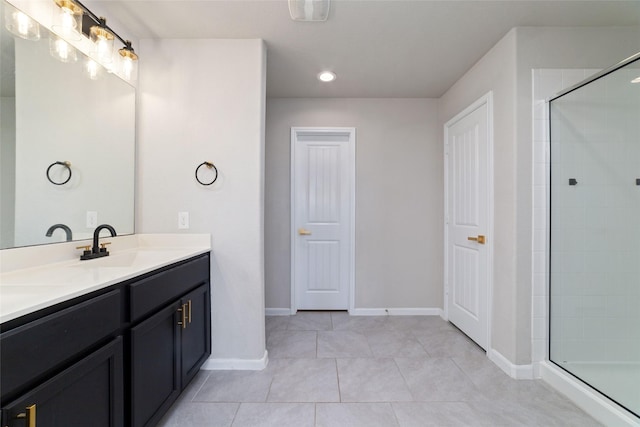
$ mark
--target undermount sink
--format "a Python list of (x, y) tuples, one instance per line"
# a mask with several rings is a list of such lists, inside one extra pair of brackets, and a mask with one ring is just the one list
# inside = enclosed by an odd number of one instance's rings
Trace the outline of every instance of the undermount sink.
[(138, 250), (129, 252), (117, 253), (112, 253), (108, 256), (91, 260), (80, 261), (73, 267), (88, 268), (125, 268), (135, 266), (141, 266), (147, 264), (174, 258), (180, 255), (180, 252), (175, 250), (157, 250)]

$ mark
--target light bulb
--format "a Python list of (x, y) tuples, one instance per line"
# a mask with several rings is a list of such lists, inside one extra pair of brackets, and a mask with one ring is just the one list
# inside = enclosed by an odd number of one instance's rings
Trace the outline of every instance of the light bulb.
[(83, 10), (74, 0), (54, 0), (58, 8), (54, 8), (53, 13), (52, 30), (67, 40), (80, 40), (81, 38)]
[(99, 76), (100, 67), (98, 63), (95, 61), (91, 59), (90, 58), (87, 62), (86, 67), (89, 77), (92, 80), (96, 80)]
[(39, 24), (31, 19), (30, 17), (23, 12), (13, 8), (8, 5), (4, 5), (7, 9), (5, 12), (5, 25), (8, 31), (17, 36), (24, 39), (36, 41), (40, 39)]
[(62, 10), (61, 19), (61, 23), (64, 30), (68, 31), (72, 30), (76, 28), (77, 24), (72, 13), (69, 9), (63, 8)]
[(20, 11), (18, 11), (14, 13), (14, 20), (16, 21), (17, 25), (17, 29), (19, 34), (24, 37), (27, 36), (29, 28), (29, 22), (30, 18), (27, 15)]
[(335, 80), (336, 78), (336, 74), (330, 71), (325, 71), (318, 74), (318, 79), (323, 82), (331, 82)]
[(125, 79), (130, 80), (131, 80), (133, 69), (133, 61), (131, 58), (125, 57), (122, 60), (122, 72)]
[(69, 45), (66, 41), (59, 38), (50, 38), (50, 52), (54, 57), (62, 62), (74, 62), (77, 60), (77, 56), (76, 49)]

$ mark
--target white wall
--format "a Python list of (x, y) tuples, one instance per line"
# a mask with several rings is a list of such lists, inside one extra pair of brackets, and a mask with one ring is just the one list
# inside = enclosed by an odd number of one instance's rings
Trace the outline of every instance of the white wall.
[[(259, 367), (265, 355), (264, 300), (264, 226), (263, 222), (265, 74), (266, 51), (262, 40), (164, 40), (142, 40), (139, 89), (139, 108), (137, 232), (204, 232), (212, 234), (212, 363), (223, 361), (215, 366), (232, 367), (237, 365)], [(218, 167), (219, 177), (216, 183), (206, 188), (195, 181), (194, 169), (204, 161), (211, 161)], [(177, 230), (178, 211), (190, 212), (190, 230)]]
[(495, 236), (486, 236), (494, 241), (494, 277), (493, 290), (492, 339), (491, 346), (511, 361), (515, 361), (516, 305), (516, 290), (514, 285), (516, 274), (516, 248), (515, 233), (516, 195), (515, 170), (516, 148), (514, 142), (516, 131), (515, 116), (516, 94), (516, 31), (512, 30), (497, 44), (470, 70), (440, 98), (440, 131), (442, 136), (444, 124), (473, 102), (489, 91), (493, 91), (494, 117), (494, 228)]
[(495, 237), (492, 347), (513, 363), (520, 365), (531, 363), (532, 250), (532, 212), (533, 208), (532, 179), (533, 156), (531, 131), (532, 121), (532, 68), (604, 68), (621, 60), (635, 52), (640, 34), (634, 28), (516, 28), (511, 31), (449, 90), (440, 98), (440, 120), (442, 124), (489, 90), (494, 90), (494, 124)]
[(356, 253), (355, 278), (356, 308), (442, 308), (443, 248), (443, 177), (442, 144), (438, 138), (437, 115), (437, 101), (432, 99), (269, 99), (267, 103), (265, 235), (266, 289), (266, 307), (271, 308), (290, 308), (290, 128), (294, 126), (341, 126), (356, 127)]

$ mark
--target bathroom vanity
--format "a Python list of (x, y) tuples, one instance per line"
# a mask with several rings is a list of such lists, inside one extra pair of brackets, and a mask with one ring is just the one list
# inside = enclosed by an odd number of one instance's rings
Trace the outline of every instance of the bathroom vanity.
[[(2, 427), (47, 426), (154, 426), (207, 359), (211, 350), (210, 327), (210, 258), (208, 245), (181, 247), (165, 245), (161, 247), (143, 246), (113, 252), (112, 256), (96, 260), (54, 263), (49, 266), (2, 273), (0, 288), (1, 307), (0, 344), (0, 382), (2, 414)], [(44, 294), (53, 303), (47, 304), (37, 299), (29, 309), (27, 299), (36, 294)], [(83, 281), (86, 292), (75, 289)], [(52, 285), (42, 284), (48, 275)], [(56, 287), (62, 295), (54, 296)], [(134, 240), (136, 235), (123, 238)]]

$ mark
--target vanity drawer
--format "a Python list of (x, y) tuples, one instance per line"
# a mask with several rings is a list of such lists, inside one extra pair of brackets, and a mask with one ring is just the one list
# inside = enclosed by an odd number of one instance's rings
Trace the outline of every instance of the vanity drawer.
[(192, 289), (209, 280), (209, 256), (206, 255), (169, 269), (129, 285), (130, 305), (130, 321), (134, 322), (173, 301)]
[(24, 386), (38, 380), (38, 378), (52, 370), (57, 369), (89, 348), (94, 344), (117, 331), (121, 323), (121, 290), (115, 290), (25, 324), (0, 335), (1, 358), (0, 369), (0, 387), (3, 396), (10, 394)]

